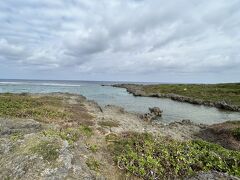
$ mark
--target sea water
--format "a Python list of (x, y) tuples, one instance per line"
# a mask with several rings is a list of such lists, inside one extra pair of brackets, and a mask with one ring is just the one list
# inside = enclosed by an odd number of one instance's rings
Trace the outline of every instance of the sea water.
[(199, 105), (195, 105), (174, 101), (170, 99), (164, 98), (139, 97), (135, 97), (122, 88), (117, 88), (109, 86), (100, 86), (103, 84), (113, 84), (118, 82), (105, 82), (83, 81), (56, 81), (34, 80), (0, 80), (0, 93), (8, 92), (15, 93), (23, 93), (21, 92), (35, 93), (65, 92), (83, 95), (89, 99), (96, 101), (99, 105), (104, 106), (109, 104), (123, 107), (125, 110), (133, 112), (144, 113), (148, 112), (148, 107), (160, 107), (163, 111), (163, 116), (157, 120), (163, 123), (168, 123), (176, 121), (180, 121), (184, 119), (189, 119), (194, 122), (199, 123), (210, 124), (222, 122), (230, 120), (240, 120), (240, 112), (235, 112), (220, 110), (213, 107), (208, 107)]

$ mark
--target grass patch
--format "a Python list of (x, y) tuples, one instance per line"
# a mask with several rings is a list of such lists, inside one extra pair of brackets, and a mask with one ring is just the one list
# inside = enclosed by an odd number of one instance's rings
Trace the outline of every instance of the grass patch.
[(101, 163), (100, 165), (100, 162), (93, 157), (89, 157), (88, 159), (87, 157), (86, 163), (90, 170), (99, 171)]
[(119, 122), (115, 121), (111, 121), (110, 120), (106, 121), (102, 121), (98, 122), (99, 125), (103, 127), (111, 127), (109, 128), (114, 127), (119, 127), (120, 123), (119, 125)]
[(114, 133), (109, 133), (111, 134), (106, 135), (105, 140), (108, 142), (114, 142), (118, 141), (119, 137)]
[(10, 139), (11, 141), (15, 141), (14, 142), (24, 138), (24, 134), (20, 132), (16, 132), (16, 133), (11, 134)]
[(193, 174), (200, 171), (206, 171), (213, 170), (221, 172), (226, 172), (240, 177), (240, 152), (228, 150), (218, 145), (200, 140), (187, 142), (180, 142), (168, 139), (156, 138), (149, 134), (144, 134), (130, 133), (122, 137), (119, 137), (119, 140), (114, 143), (110, 146), (116, 162), (120, 168), (135, 175), (144, 179), (167, 179), (182, 178)]
[(80, 125), (80, 127), (78, 129), (80, 132), (89, 137), (90, 137), (94, 134), (92, 128), (88, 127), (90, 126), (84, 125)]
[(77, 141), (81, 135), (81, 133), (77, 130), (79, 129), (69, 128), (68, 128), (63, 130), (62, 131), (50, 129), (46, 130), (42, 132), (43, 134), (44, 135), (50, 137), (55, 137), (53, 136), (59, 137), (63, 140), (69, 141), (67, 142), (71, 145), (73, 145), (73, 143)]
[(191, 97), (196, 99), (200, 99), (204, 101), (211, 102), (226, 101), (227, 103), (240, 106), (240, 83), (231, 83), (227, 84), (171, 84), (151, 85), (143, 85), (145, 86), (139, 85), (138, 87), (142, 90), (147, 93), (160, 93), (167, 94), (172, 93), (184, 96)]
[(69, 141), (67, 142), (71, 145), (72, 145), (83, 135), (89, 137), (93, 134), (93, 130), (89, 127), (85, 125), (82, 125), (77, 128), (68, 128), (60, 130), (57, 130), (49, 129), (42, 132), (44, 136), (52, 137), (57, 136), (55, 137), (59, 137), (63, 140)]
[(4, 94), (0, 94), (0, 116), (3, 117), (25, 118), (32, 118), (41, 121), (47, 122), (60, 119), (67, 119), (69, 118), (71, 114), (65, 110), (64, 105), (62, 101), (62, 98), (53, 96), (47, 96), (35, 97), (23, 94), (13, 94), (8, 93)]
[(46, 161), (50, 162), (54, 161), (59, 157), (60, 145), (54, 142), (46, 141), (42, 141), (32, 147), (30, 149), (31, 152), (39, 155)]
[(95, 143), (94, 145), (90, 145), (89, 148), (89, 150), (93, 152), (94, 153), (96, 153), (99, 149), (99, 148)]

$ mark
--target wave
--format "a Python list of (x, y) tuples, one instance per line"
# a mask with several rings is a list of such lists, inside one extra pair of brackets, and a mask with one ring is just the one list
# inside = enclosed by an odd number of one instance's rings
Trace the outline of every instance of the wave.
[(28, 82), (0, 82), (0, 85), (27, 85), (42, 86), (55, 86), (70, 87), (78, 87), (83, 86), (78, 84), (73, 84), (57, 83), (44, 83)]

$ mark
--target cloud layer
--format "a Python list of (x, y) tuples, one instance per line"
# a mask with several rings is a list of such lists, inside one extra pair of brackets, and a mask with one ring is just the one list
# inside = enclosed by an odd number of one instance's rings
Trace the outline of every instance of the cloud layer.
[[(0, 74), (4, 77), (37, 78), (79, 79), (114, 80), (159, 81), (213, 82), (218, 81), (240, 81), (240, 0), (215, 0), (209, 1), (181, 0), (177, 1), (171, 0), (167, 1), (159, 0), (93, 0), (89, 1), (81, 0), (58, 0), (54, 1), (44, 0), (9, 0), (0, 2), (0, 61), (2, 65)], [(14, 76), (5, 69), (18, 72)], [(46, 74), (47, 71), (52, 73)]]

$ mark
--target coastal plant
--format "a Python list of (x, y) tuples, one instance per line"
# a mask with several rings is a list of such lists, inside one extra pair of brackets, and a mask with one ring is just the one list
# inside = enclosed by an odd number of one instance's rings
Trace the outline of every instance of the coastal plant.
[(86, 125), (80, 125), (78, 129), (81, 133), (88, 137), (91, 137), (93, 135), (93, 131), (92, 128)]
[(71, 145), (72, 145), (78, 140), (81, 135), (82, 134), (78, 131), (77, 127), (76, 129), (72, 128), (66, 128), (66, 129), (59, 131), (61, 130), (57, 130), (49, 129), (42, 132), (44, 136), (51, 137), (59, 137), (63, 140), (69, 141), (67, 142)]
[(90, 170), (99, 171), (101, 163), (100, 165), (100, 162), (93, 157), (91, 156), (92, 157), (88, 157), (86, 161), (86, 163)]
[(14, 94), (6, 93), (0, 95), (0, 116), (3, 117), (25, 118), (33, 118), (40, 121), (47, 122), (55, 120), (63, 119), (67, 119), (71, 117), (71, 113), (65, 110), (62, 101), (63, 100), (59, 97), (50, 96), (46, 97), (47, 96), (39, 97), (33, 97), (28, 95), (22, 94)]
[(14, 141), (14, 142), (24, 138), (24, 134), (20, 132), (16, 132), (12, 134), (11, 133), (10, 140), (13, 141)]
[(88, 147), (91, 152), (96, 153), (98, 151), (99, 147), (95, 144), (91, 145)]
[(155, 137), (150, 134), (127, 133), (122, 136), (109, 147), (119, 168), (124, 169), (124, 170), (144, 179), (165, 179), (180, 178), (192, 175), (197, 172), (202, 171), (208, 171), (213, 170), (221, 172), (225, 172), (240, 177), (240, 152), (228, 150), (218, 145), (201, 140), (197, 140), (185, 142), (181, 142), (163, 137)]
[(42, 131), (42, 133), (44, 136), (51, 137), (59, 137), (63, 140), (69, 141), (67, 142), (71, 145), (73, 145), (80, 137), (81, 136), (85, 136), (89, 137), (93, 134), (93, 130), (89, 127), (85, 125), (80, 125), (79, 127), (75, 128), (69, 128), (71, 127), (64, 129), (58, 130), (50, 129)]
[(59, 157), (60, 147), (61, 146), (57, 143), (49, 141), (42, 141), (38, 143), (32, 147), (30, 149), (31, 152), (39, 155), (45, 160), (49, 162), (51, 162), (55, 160)]

